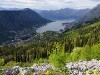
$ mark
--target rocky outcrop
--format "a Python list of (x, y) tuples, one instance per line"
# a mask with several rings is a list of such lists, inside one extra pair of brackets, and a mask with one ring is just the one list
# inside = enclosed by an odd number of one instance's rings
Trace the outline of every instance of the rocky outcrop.
[(3, 70), (4, 75), (18, 75), (20, 71), (19, 72), (20, 67), (18, 66), (16, 66), (16, 67), (4, 69)]
[(94, 60), (94, 59), (90, 61), (85, 61), (73, 62), (67, 63), (66, 66), (68, 68), (70, 75), (84, 75), (82, 74), (87, 73), (85, 72), (89, 70), (92, 71), (93, 74), (93, 70), (98, 70), (99, 74), (100, 72), (100, 60)]
[(53, 71), (54, 69), (54, 68), (51, 64), (45, 63), (41, 63), (40, 65), (36, 64), (32, 65), (34, 66), (28, 67), (23, 68), (19, 66), (14, 66), (16, 67), (4, 69), (2, 70), (4, 75), (19, 75), (17, 74), (22, 75), (37, 75), (44, 74), (49, 70)]
[[(95, 75), (93, 74), (97, 73), (97, 70), (99, 74), (100, 72), (100, 60), (94, 60), (94, 59), (90, 61), (84, 61), (74, 62), (66, 63), (66, 66), (64, 67), (68, 68), (69, 74), (72, 75)], [(7, 69), (0, 70), (0, 73), (3, 72), (3, 75), (42, 75), (43, 74), (44, 75), (47, 71), (51, 70), (49, 71), (55, 71), (54, 65), (53, 67), (51, 64), (47, 63), (42, 63), (39, 65), (35, 63), (33, 66), (29, 67), (21, 68), (23, 67), (17, 66), (16, 66), (12, 68), (5, 68)], [(91, 73), (92, 74), (87, 74), (87, 73)]]

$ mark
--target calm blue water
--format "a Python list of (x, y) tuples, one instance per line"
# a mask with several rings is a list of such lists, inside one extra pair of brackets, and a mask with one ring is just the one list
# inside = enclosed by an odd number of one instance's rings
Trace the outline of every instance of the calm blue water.
[(41, 27), (36, 30), (37, 33), (42, 33), (48, 31), (59, 31), (65, 28), (64, 24), (63, 26), (62, 23), (71, 22), (76, 21), (74, 20), (60, 20), (53, 22), (49, 23), (44, 26)]

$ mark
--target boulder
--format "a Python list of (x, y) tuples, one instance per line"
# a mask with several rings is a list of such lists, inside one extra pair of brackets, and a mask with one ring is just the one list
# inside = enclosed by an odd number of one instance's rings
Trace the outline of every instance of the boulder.
[[(84, 61), (74, 62), (66, 63), (66, 67), (67, 67), (71, 75), (80, 75), (84, 74), (87, 70), (92, 70), (90, 71), (97, 70), (100, 72), (100, 60), (96, 60), (94, 59), (90, 61)], [(93, 75), (93, 72), (92, 73)]]

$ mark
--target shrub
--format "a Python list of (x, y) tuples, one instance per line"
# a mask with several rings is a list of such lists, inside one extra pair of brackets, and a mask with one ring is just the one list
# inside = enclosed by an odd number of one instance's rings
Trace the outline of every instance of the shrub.
[(72, 61), (78, 61), (80, 58), (82, 48), (80, 47), (76, 47), (75, 49), (74, 47), (72, 54), (71, 52), (71, 57)]
[(91, 60), (91, 56), (90, 52), (91, 54), (91, 50), (89, 46), (84, 46), (86, 47), (78, 47), (74, 48), (72, 54), (71, 52), (71, 57), (72, 61), (87, 60)]
[(90, 58), (91, 53), (90, 55), (91, 50), (89, 46), (86, 46), (82, 48), (80, 55), (80, 60), (91, 60), (91, 56)]
[(65, 65), (66, 61), (66, 54), (61, 53), (59, 54), (53, 54), (49, 56), (49, 62), (53, 63), (54, 66), (58, 68), (61, 68)]
[(0, 59), (0, 66), (3, 66), (4, 64), (4, 59)]
[(94, 59), (100, 60), (100, 44), (95, 44), (97, 45), (93, 45), (91, 48), (91, 58)]
[(17, 63), (13, 61), (12, 61), (8, 62), (8, 63), (4, 65), (4, 68), (10, 68), (18, 65), (17, 64)]

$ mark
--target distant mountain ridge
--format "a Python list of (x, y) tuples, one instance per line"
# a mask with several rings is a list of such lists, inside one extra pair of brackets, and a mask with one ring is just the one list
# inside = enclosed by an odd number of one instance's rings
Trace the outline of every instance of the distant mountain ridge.
[(22, 8), (6, 8), (0, 7), (0, 11), (3, 10), (22, 10)]
[[(52, 10), (44, 10), (34, 9), (30, 9), (36, 12), (43, 17), (47, 19), (54, 20), (58, 20), (71, 19), (80, 19), (87, 14), (90, 10), (91, 9), (78, 9), (64, 8), (66, 9)], [(23, 10), (20, 8), (0, 8), (0, 10)]]
[(66, 9), (54, 10), (42, 10), (38, 12), (41, 16), (47, 19), (53, 20), (57, 20), (70, 19), (80, 19), (87, 14), (90, 10), (91, 9), (77, 9), (65, 8)]
[(86, 14), (80, 21), (84, 22), (94, 20), (92, 19), (99, 18), (100, 16), (100, 4), (97, 5), (97, 6), (92, 9), (91, 10), (91, 11)]

